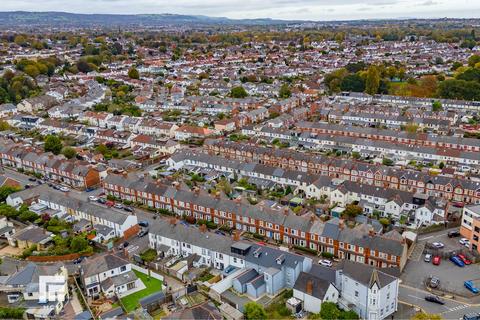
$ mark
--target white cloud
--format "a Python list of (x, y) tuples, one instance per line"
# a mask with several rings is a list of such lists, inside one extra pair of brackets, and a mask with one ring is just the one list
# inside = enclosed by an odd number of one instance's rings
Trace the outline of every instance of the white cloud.
[(252, 18), (267, 17), (283, 19), (325, 20), (346, 19), (369, 19), (407, 17), (475, 17), (480, 9), (480, 1), (476, 0), (341, 0), (173, 0), (51, 0), (2, 0), (1, 11), (12, 11), (16, 10), (33, 11), (62, 11), (80, 13), (115, 13), (119, 14), (150, 13), (168, 13), (215, 16), (225, 16), (231, 18)]

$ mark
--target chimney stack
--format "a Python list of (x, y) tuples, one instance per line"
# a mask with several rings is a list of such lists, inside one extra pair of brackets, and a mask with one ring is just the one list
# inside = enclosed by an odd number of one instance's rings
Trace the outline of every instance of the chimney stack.
[(199, 230), (203, 233), (207, 232), (207, 228), (206, 224), (202, 224), (201, 226), (200, 224)]
[(238, 230), (234, 230), (233, 233), (233, 240), (235, 241), (239, 241), (240, 239), (240, 231)]
[(289, 215), (289, 208), (288, 207), (284, 207), (284, 215), (287, 216)]
[(345, 223), (343, 219), (340, 219), (339, 222), (339, 229), (342, 230), (344, 229)]
[(312, 295), (313, 293), (313, 282), (312, 280), (308, 280), (306, 286), (306, 292), (308, 295)]

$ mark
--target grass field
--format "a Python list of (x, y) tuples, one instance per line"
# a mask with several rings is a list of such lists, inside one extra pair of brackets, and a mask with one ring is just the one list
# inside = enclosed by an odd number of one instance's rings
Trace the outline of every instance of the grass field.
[(139, 300), (145, 297), (154, 293), (162, 290), (162, 281), (159, 280), (152, 277), (148, 278), (146, 274), (133, 270), (139, 279), (143, 282), (146, 287), (145, 289), (135, 292), (125, 297), (121, 298), (121, 301), (124, 307), (126, 312), (134, 311), (139, 305)]

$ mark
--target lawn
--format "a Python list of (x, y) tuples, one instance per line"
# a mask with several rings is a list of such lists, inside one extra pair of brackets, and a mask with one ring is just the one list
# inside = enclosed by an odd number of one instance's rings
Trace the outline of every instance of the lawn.
[(135, 292), (125, 297), (121, 298), (121, 301), (124, 307), (126, 312), (130, 312), (136, 309), (139, 304), (139, 300), (145, 297), (154, 293), (162, 290), (162, 281), (159, 280), (152, 277), (148, 278), (146, 274), (133, 270), (139, 279), (143, 282), (146, 287), (145, 289)]

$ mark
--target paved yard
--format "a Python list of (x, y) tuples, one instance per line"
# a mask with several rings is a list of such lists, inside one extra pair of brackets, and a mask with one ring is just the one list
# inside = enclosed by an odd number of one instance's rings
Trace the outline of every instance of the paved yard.
[(157, 292), (162, 290), (162, 281), (159, 280), (152, 277), (149, 278), (146, 274), (133, 270), (139, 279), (143, 282), (146, 287), (145, 289), (135, 292), (125, 297), (121, 298), (122, 303), (128, 313), (129, 312), (135, 310), (138, 306), (140, 299)]
[(480, 268), (478, 264), (474, 265), (466, 266), (462, 268), (458, 267), (448, 260), (442, 260), (440, 265), (436, 266), (431, 263), (424, 262), (423, 259), (419, 261), (409, 261), (406, 266), (401, 277), (403, 283), (409, 286), (420, 289), (425, 289), (424, 283), (427, 277), (431, 276), (435, 276), (439, 278), (442, 291), (449, 292), (467, 297), (472, 297), (473, 295), (464, 287), (463, 282), (467, 280), (478, 279), (480, 278)]
[(1, 257), (8, 256), (14, 256), (21, 255), (23, 251), (23, 250), (17, 247), (13, 247), (8, 245), (7, 246), (1, 249), (0, 250), (0, 255)]

